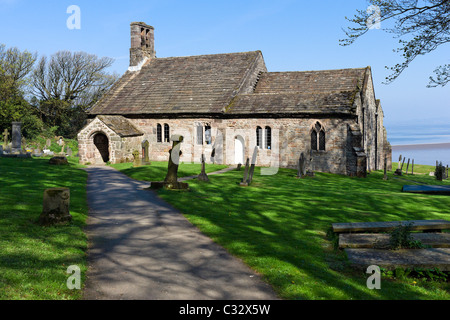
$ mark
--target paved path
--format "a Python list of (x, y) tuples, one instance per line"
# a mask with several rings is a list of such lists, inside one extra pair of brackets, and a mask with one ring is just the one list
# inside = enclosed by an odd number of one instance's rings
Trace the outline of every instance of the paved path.
[(87, 190), (90, 210), (87, 231), (90, 243), (88, 260), (89, 266), (84, 294), (84, 299), (128, 299), (177, 300), (181, 299), (196, 300), (221, 299), (225, 300), (256, 299), (277, 299), (272, 289), (239, 260), (233, 257), (207, 237), (201, 233), (176, 210), (156, 196), (153, 191), (143, 190), (150, 184), (134, 180), (107, 166), (86, 168), (89, 174)]

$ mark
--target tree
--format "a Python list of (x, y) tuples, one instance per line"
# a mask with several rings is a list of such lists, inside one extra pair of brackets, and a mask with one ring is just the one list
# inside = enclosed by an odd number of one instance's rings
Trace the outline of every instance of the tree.
[(18, 48), (10, 48), (6, 49), (6, 45), (0, 44), (0, 128), (10, 128), (12, 121), (22, 121), (22, 132), (25, 137), (32, 137), (38, 134), (43, 129), (43, 125), (39, 118), (33, 112), (33, 110), (24, 97), (27, 86), (29, 82), (28, 76), (32, 70), (34, 64), (36, 60), (36, 55), (26, 51), (21, 52)]
[(50, 126), (59, 126), (58, 134), (73, 137), (81, 127), (86, 117), (85, 111), (95, 103), (102, 95), (106, 91), (113, 85), (118, 78), (116, 74), (109, 74), (105, 71), (113, 64), (114, 60), (110, 58), (99, 58), (95, 55), (82, 52), (59, 51), (48, 59), (44, 57), (41, 58), (33, 72), (32, 77), (33, 93), (37, 100), (34, 105), (44, 123)]
[[(399, 38), (403, 37), (407, 40), (399, 40), (400, 47), (396, 51), (402, 53), (403, 61), (389, 68), (393, 73), (385, 79), (390, 83), (400, 76), (400, 75), (413, 61), (417, 56), (424, 55), (433, 51), (442, 45), (450, 42), (450, 0), (396, 0), (392, 1), (380, 0), (371, 0), (368, 2), (378, 10), (380, 22), (392, 20), (394, 24), (392, 28), (387, 28), (386, 31), (395, 35)], [(346, 18), (349, 21), (356, 24), (356, 27), (350, 27), (345, 31), (347, 38), (340, 41), (343, 46), (350, 45), (370, 30), (370, 23), (373, 18), (373, 11), (369, 10), (357, 10), (357, 14), (352, 19)], [(437, 67), (434, 71), (435, 75), (430, 77), (430, 82), (428, 87), (445, 86), (450, 80), (450, 64), (445, 64)]]

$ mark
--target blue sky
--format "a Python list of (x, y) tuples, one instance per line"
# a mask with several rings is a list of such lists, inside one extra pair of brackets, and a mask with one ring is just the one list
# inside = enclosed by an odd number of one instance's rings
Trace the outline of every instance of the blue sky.
[[(295, 71), (346, 68), (372, 67), (376, 98), (381, 99), (389, 139), (393, 145), (400, 144), (450, 142), (450, 85), (443, 88), (426, 88), (428, 78), (438, 65), (450, 63), (450, 45), (442, 46), (428, 55), (419, 57), (394, 83), (387, 85), (382, 83), (390, 73), (384, 66), (392, 66), (401, 61), (400, 55), (392, 50), (397, 47), (398, 40), (382, 30), (372, 30), (348, 48), (340, 46), (338, 41), (346, 36), (341, 29), (351, 25), (344, 18), (354, 16), (356, 9), (367, 9), (368, 3), (362, 0), (306, 1), (283, 0), (275, 1), (258, 0), (196, 1), (167, 0), (161, 1), (129, 1), (39, 0), (0, 0), (0, 43), (45, 55), (50, 55), (60, 50), (82, 51), (117, 59), (111, 69), (121, 74), (128, 68), (130, 39), (129, 23), (133, 21), (143, 21), (155, 27), (155, 44), (158, 57), (181, 56), (261, 50), (269, 71)], [(81, 30), (71, 30), (67, 28), (66, 22), (70, 15), (66, 10), (72, 4), (81, 8)]]

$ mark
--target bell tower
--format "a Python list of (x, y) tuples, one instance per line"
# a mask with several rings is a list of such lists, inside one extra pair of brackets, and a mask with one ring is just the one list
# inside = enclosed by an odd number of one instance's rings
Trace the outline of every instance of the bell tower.
[(130, 67), (134, 67), (139, 65), (146, 58), (152, 59), (156, 57), (154, 42), (154, 28), (142, 22), (133, 22), (130, 24), (131, 32), (131, 37), (130, 60)]

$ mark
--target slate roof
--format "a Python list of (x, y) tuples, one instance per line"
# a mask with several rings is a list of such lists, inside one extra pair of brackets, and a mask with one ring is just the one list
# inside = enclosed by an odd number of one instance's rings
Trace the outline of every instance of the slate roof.
[(139, 130), (128, 120), (122, 116), (111, 116), (99, 115), (98, 118), (107, 126), (121, 137), (126, 137), (139, 136), (144, 134)]
[(92, 115), (169, 115), (173, 114), (233, 116), (311, 114), (311, 115), (336, 113), (343, 114), (355, 114), (353, 103), (356, 94), (363, 90), (370, 68), (347, 69), (297, 72), (267, 72), (255, 73), (257, 60), (263, 58), (260, 51), (249, 52), (166, 58), (154, 58), (145, 63), (141, 70), (133, 72), (127, 71), (114, 87), (88, 112)]
[(127, 71), (114, 87), (88, 112), (91, 114), (121, 114), (125, 115), (138, 114), (203, 113), (221, 113), (239, 91), (249, 71), (261, 53), (257, 51), (252, 52), (180, 57), (151, 59), (144, 65), (140, 71), (134, 72)]
[(227, 110), (229, 114), (336, 114), (351, 114), (355, 112), (353, 105), (356, 93), (361, 89), (368, 68), (361, 68), (359, 69), (347, 69), (316, 71), (294, 72), (268, 72), (261, 74), (259, 81), (255, 87), (254, 92), (250, 94), (240, 95), (234, 99)]

